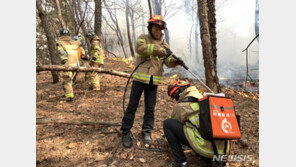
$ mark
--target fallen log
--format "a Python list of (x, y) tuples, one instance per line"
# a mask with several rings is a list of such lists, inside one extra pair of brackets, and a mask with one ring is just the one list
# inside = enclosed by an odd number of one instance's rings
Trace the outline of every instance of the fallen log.
[(130, 76), (130, 74), (124, 72), (113, 70), (106, 69), (93, 67), (66, 67), (58, 65), (43, 65), (39, 66), (36, 66), (36, 70), (37, 72), (42, 71), (69, 71), (86, 72), (91, 72), (95, 71), (95, 72), (108, 74), (117, 76), (122, 77), (129, 78)]
[(112, 122), (96, 121), (89, 121), (73, 120), (60, 120), (44, 119), (38, 119), (37, 117), (36, 122), (36, 124), (59, 124), (76, 125), (98, 125), (115, 126), (121, 126), (121, 124), (120, 123)]

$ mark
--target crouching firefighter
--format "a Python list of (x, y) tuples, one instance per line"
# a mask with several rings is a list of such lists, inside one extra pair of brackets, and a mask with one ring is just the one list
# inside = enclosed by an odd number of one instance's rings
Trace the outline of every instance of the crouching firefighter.
[[(62, 65), (68, 67), (79, 67), (79, 62), (78, 53), (79, 43), (71, 39), (70, 35), (70, 31), (67, 29), (62, 28), (59, 32), (60, 34), (59, 40), (57, 42), (57, 48), (59, 52), (61, 60)], [(73, 79), (74, 75), (75, 77), (76, 72), (68, 71), (62, 73), (63, 81), (62, 86), (63, 84), (63, 89), (65, 93), (64, 96), (67, 102), (71, 102), (74, 97), (73, 88), (72, 89)], [(84, 48), (79, 48), (82, 49)]]
[(129, 101), (129, 103), (122, 119), (121, 131), (123, 132), (122, 138), (124, 147), (128, 148), (132, 146), (132, 136), (130, 131), (133, 125), (136, 111), (142, 94), (144, 92), (145, 109), (144, 114), (144, 121), (143, 121), (141, 134), (143, 138), (143, 142), (145, 146), (151, 146), (151, 132), (154, 127), (154, 112), (156, 103), (157, 93), (157, 89), (158, 85), (163, 83), (163, 64), (170, 68), (175, 67), (184, 62), (179, 58), (173, 58), (173, 55), (169, 48), (169, 46), (163, 39), (163, 34), (161, 31), (166, 28), (166, 24), (163, 20), (162, 16), (156, 15), (148, 20), (148, 29), (149, 33), (140, 35), (137, 39), (135, 47), (135, 51), (137, 52), (135, 63), (135, 69), (134, 69), (132, 86)]
[[(164, 133), (170, 147), (172, 151), (174, 158), (174, 162), (168, 163), (165, 165), (175, 167), (189, 167), (183, 150), (181, 144), (188, 146), (190, 148), (206, 162), (206, 163), (211, 164), (216, 151), (218, 154), (227, 155), (230, 149), (230, 144), (229, 140), (211, 140), (213, 141), (206, 140), (201, 136), (200, 129), (200, 120), (199, 122), (200, 107), (198, 101), (195, 99), (201, 99), (203, 97), (195, 86), (191, 86), (189, 82), (181, 80), (176, 80), (168, 86), (168, 95), (172, 98), (179, 102), (173, 109), (173, 111), (169, 119), (166, 119), (163, 124)], [(212, 144), (216, 145), (216, 149), (215, 151)]]
[[(89, 64), (92, 67), (102, 67), (104, 63), (104, 52), (102, 48), (101, 40), (100, 39), (94, 32), (90, 31), (86, 34), (87, 39), (91, 44), (91, 48)], [(90, 77), (90, 89), (93, 90), (100, 90), (100, 80), (99, 76), (97, 72), (90, 72), (92, 73), (87, 73), (87, 76)]]

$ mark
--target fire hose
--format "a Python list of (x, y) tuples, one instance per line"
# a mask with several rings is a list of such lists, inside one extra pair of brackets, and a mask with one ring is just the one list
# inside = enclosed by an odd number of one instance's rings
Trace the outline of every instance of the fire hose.
[[(130, 76), (127, 81), (124, 92), (123, 99), (123, 113), (125, 113), (125, 99), (127, 88), (131, 78), (134, 73), (138, 68), (139, 66), (149, 60), (150, 59), (147, 59), (137, 65), (133, 71), (132, 72)], [(181, 66), (193, 76), (200, 81), (203, 85), (204, 86), (212, 93), (213, 93), (215, 92), (211, 90), (200, 78), (191, 71), (189, 69), (187, 65), (182, 61), (179, 62), (181, 62), (180, 66)], [(179, 60), (178, 56), (177, 58), (173, 53), (172, 56), (174, 59)], [(163, 59), (161, 60), (164, 60), (168, 58), (170, 56), (168, 56)]]

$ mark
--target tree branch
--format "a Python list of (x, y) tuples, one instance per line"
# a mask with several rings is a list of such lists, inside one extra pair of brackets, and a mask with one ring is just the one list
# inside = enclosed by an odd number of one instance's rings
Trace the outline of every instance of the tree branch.
[(99, 73), (103, 73), (117, 76), (122, 77), (129, 78), (130, 76), (131, 75), (127, 73), (114, 70), (102, 69), (103, 68), (89, 67), (67, 67), (56, 65), (41, 65), (43, 66), (38, 66), (36, 67), (36, 71), (69, 71), (86, 72), (90, 72), (94, 71)]
[(76, 125), (97, 125), (114, 126), (121, 126), (121, 124), (120, 123), (112, 122), (96, 121), (89, 121), (73, 120), (59, 120), (47, 119), (43, 119), (37, 118), (36, 120), (36, 124), (59, 124)]

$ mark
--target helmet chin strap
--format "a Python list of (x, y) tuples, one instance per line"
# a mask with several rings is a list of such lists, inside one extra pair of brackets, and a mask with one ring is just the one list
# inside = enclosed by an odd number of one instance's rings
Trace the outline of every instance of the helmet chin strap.
[(152, 25), (150, 29), (148, 25), (148, 31), (150, 35), (151, 35), (154, 40), (157, 40), (154, 36), (151, 31), (152, 31)]

